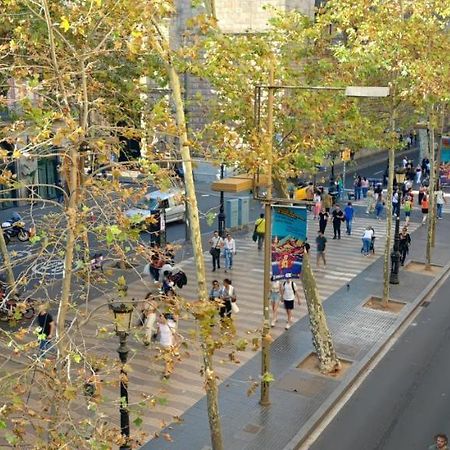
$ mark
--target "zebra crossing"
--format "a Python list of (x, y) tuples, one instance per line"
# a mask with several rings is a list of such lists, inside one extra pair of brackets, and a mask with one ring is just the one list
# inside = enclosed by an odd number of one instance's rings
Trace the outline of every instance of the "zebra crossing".
[[(131, 421), (139, 417), (143, 420), (141, 429), (146, 435), (144, 442), (182, 415), (184, 411), (194, 404), (205, 394), (201, 373), (202, 359), (198, 341), (193, 336), (198, 329), (195, 321), (189, 317), (181, 316), (177, 330), (183, 336), (186, 346), (180, 346), (180, 360), (175, 362), (174, 371), (169, 380), (162, 379), (163, 366), (156, 343), (145, 347), (141, 339), (142, 330), (137, 326), (128, 339), (130, 350), (128, 365), (129, 398)], [(236, 369), (255, 355), (262, 322), (263, 280), (263, 252), (258, 251), (250, 235), (236, 239), (237, 253), (234, 258), (233, 270), (225, 273), (223, 268), (211, 273), (211, 255), (205, 250), (208, 287), (215, 278), (221, 282), (224, 278), (231, 278), (236, 291), (240, 312), (233, 317), (237, 331), (237, 340), (248, 340), (246, 349), (235, 354), (231, 348), (223, 348), (215, 352), (214, 361), (219, 383), (231, 376)], [(344, 227), (341, 240), (332, 240), (332, 224), (328, 225), (325, 234), (327, 238), (327, 268), (315, 266), (315, 240), (318, 223), (308, 216), (308, 235), (311, 246), (311, 260), (320, 295), (323, 301), (347, 283), (382, 255), (385, 241), (385, 223), (365, 217), (358, 217), (354, 220), (352, 236), (346, 236)], [(113, 331), (112, 321), (106, 309), (99, 306), (107, 303), (108, 297), (102, 296), (92, 301), (88, 307), (93, 312), (90, 321), (72, 337), (72, 350), (103, 357), (108, 357), (109, 361), (117, 361), (117, 339)], [(119, 419), (118, 408), (119, 400), (118, 387), (119, 367), (109, 363), (99, 374), (104, 383), (103, 394), (104, 400), (97, 406), (107, 422), (118, 424)], [(189, 258), (177, 265), (185, 271), (189, 283), (178, 292), (187, 300), (196, 301), (196, 272), (193, 258)], [(376, 243), (375, 255), (366, 257), (361, 254), (361, 237), (365, 228), (370, 225), (375, 229)], [(129, 286), (128, 298), (143, 299), (153, 285), (147, 277)], [(285, 314), (280, 306), (278, 323), (270, 332), (274, 339), (285, 332)], [(294, 321), (298, 320), (308, 313), (301, 289), (302, 304), (294, 309)], [(79, 403), (72, 413), (72, 418), (81, 420), (86, 413), (86, 408)], [(414, 231), (420, 224), (410, 223), (410, 232)], [(38, 398), (38, 392), (32, 392), (32, 400)], [(243, 396), (249, 386), (243, 385)], [(259, 373), (254, 373), (253, 378), (258, 379)], [(132, 431), (137, 432), (135, 424)]]

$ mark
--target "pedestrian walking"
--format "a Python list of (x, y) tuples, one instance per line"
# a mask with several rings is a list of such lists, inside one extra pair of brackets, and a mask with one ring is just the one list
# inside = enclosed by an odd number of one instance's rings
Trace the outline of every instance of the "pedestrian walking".
[(278, 319), (278, 310), (280, 301), (281, 289), (280, 281), (279, 280), (275, 280), (272, 275), (271, 280), (271, 286), (270, 295), (272, 310), (272, 316), (271, 327), (275, 327), (275, 325)]
[(219, 314), (222, 319), (227, 318), (231, 318), (232, 312), (232, 303), (236, 302), (236, 295), (235, 290), (230, 279), (226, 278), (223, 281), (223, 285), (220, 291), (220, 298), (222, 302), (222, 306), (220, 307)]
[(65, 193), (63, 181), (60, 179), (58, 179), (56, 185), (56, 194), (57, 202), (60, 203), (64, 203), (64, 197)]
[(405, 222), (407, 226), (409, 224), (412, 208), (412, 201), (410, 196), (408, 195), (407, 194), (403, 203), (403, 207), (405, 216)]
[(370, 251), (371, 249), (372, 239), (374, 236), (374, 231), (372, 227), (368, 226), (365, 230), (362, 237), (362, 247), (361, 251), (364, 255), (365, 256), (369, 256)]
[(415, 170), (416, 171), (416, 175), (415, 182), (420, 185), (422, 176), (422, 169), (420, 165), (421, 164), (418, 164)]
[(376, 218), (381, 221), (381, 217), (380, 217), (383, 211), (384, 207), (384, 201), (383, 197), (382, 192), (381, 192), (377, 194), (377, 197), (375, 207)]
[(343, 199), (345, 195), (343, 183), (343, 178), (340, 174), (337, 178), (336, 183), (338, 195), (339, 195), (338, 198)]
[(294, 305), (296, 298), (299, 305), (301, 304), (300, 299), (298, 288), (295, 282), (291, 280), (285, 280), (281, 286), (281, 296), (283, 300), (287, 315), (287, 322), (285, 328), (287, 330), (290, 328), (293, 322), (293, 313)]
[(209, 297), (210, 300), (213, 301), (218, 302), (220, 299), (221, 293), (221, 289), (220, 284), (218, 280), (213, 280), (212, 282), (212, 286), (210, 290)]
[(48, 312), (49, 308), (49, 304), (47, 302), (40, 305), (38, 309), (37, 324), (38, 322), (39, 330), (38, 336), (39, 342), (39, 356), (44, 358), (48, 356), (48, 352), (52, 346), (51, 341), (55, 335), (56, 331), (56, 326), (52, 315)]
[(418, 197), (418, 205), (421, 206), (423, 197), (424, 196), (426, 192), (426, 188), (424, 186), (420, 186), (419, 188)]
[(398, 217), (400, 213), (400, 209), (399, 194), (398, 190), (395, 190), (392, 196), (392, 212), (394, 216)]
[(322, 208), (321, 212), (319, 214), (319, 228), (320, 232), (324, 234), (325, 232), (326, 227), (330, 217), (328, 212), (324, 209), (326, 208)]
[[(220, 284), (218, 280), (214, 280), (213, 279), (211, 288), (209, 294), (209, 301), (214, 302), (218, 310), (219, 310), (219, 312), (222, 305), (221, 293), (222, 295)], [(213, 326), (214, 322), (214, 317), (212, 314), (211, 319), (211, 326)]]
[(230, 233), (227, 233), (223, 244), (225, 261), (225, 272), (229, 271), (227, 270), (232, 270), (233, 262), (233, 257), (236, 253), (236, 244), (234, 239), (231, 235)]
[(434, 438), (434, 444), (428, 447), (428, 450), (449, 450), (448, 443), (448, 439), (447, 435), (443, 434), (437, 434)]
[(354, 192), (355, 200), (359, 200), (361, 197), (361, 189), (362, 181), (361, 176), (358, 175), (354, 180), (353, 186), (354, 188)]
[(150, 291), (146, 296), (143, 303), (142, 308), (143, 319), (144, 331), (144, 345), (149, 345), (155, 336), (157, 332), (156, 322), (157, 314), (157, 307), (158, 305), (153, 294)]
[(443, 207), (445, 203), (446, 205), (446, 200), (443, 191), (442, 191), (440, 186), (438, 186), (438, 188), (435, 192), (436, 203), (437, 211), (437, 217), (438, 219), (442, 219)]
[(423, 216), (422, 220), (422, 224), (425, 224), (426, 220), (427, 220), (428, 214), (429, 205), (428, 196), (425, 194), (422, 199), (421, 206), (421, 208)]
[(339, 205), (337, 203), (332, 213), (332, 219), (334, 235), (333, 239), (341, 239), (341, 224), (345, 219), (343, 211), (341, 210)]
[(313, 218), (314, 220), (318, 218), (320, 212), (322, 207), (322, 203), (320, 194), (317, 190), (314, 195), (314, 200), (313, 198), (314, 203), (313, 210)]
[(256, 234), (257, 242), (257, 246), (258, 250), (262, 250), (264, 241), (265, 231), (265, 221), (264, 214), (260, 214), (260, 217), (256, 220), (254, 233)]
[(326, 262), (325, 253), (327, 240), (323, 233), (320, 230), (317, 237), (316, 238), (316, 246), (317, 244), (316, 253), (317, 253), (316, 257), (316, 266), (319, 267), (319, 262), (322, 258), (324, 268), (326, 268)]
[(361, 184), (362, 196), (364, 199), (367, 198), (367, 195), (369, 187), (369, 182), (366, 177), (363, 177), (361, 181)]
[(163, 376), (164, 379), (168, 379), (173, 372), (174, 362), (174, 356), (177, 356), (177, 348), (178, 342), (176, 329), (177, 327), (173, 314), (169, 313), (160, 314), (157, 325), (157, 335), (159, 338), (159, 343), (162, 350), (162, 355), (165, 365)]
[(219, 235), (217, 229), (213, 234), (212, 238), (209, 240), (210, 248), (210, 253), (212, 257), (212, 263), (213, 267), (212, 272), (216, 271), (216, 268), (220, 270), (220, 259), (221, 249), (223, 246), (223, 240)]
[(324, 194), (324, 197), (322, 201), (323, 207), (324, 207), (326, 212), (329, 213), (331, 208), (333, 204), (333, 198), (329, 192), (328, 192)]
[(351, 235), (352, 229), (352, 223), (354, 215), (354, 209), (351, 202), (348, 202), (346, 207), (345, 207), (344, 211), (346, 226), (346, 231), (347, 235)]
[(401, 266), (403, 266), (406, 258), (406, 256), (409, 252), (409, 247), (411, 243), (411, 238), (409, 232), (408, 234), (408, 229), (405, 225), (402, 230), (400, 234), (399, 249), (401, 256)]
[(367, 193), (367, 203), (366, 214), (370, 214), (374, 212), (375, 198), (375, 194), (373, 186), (371, 184)]

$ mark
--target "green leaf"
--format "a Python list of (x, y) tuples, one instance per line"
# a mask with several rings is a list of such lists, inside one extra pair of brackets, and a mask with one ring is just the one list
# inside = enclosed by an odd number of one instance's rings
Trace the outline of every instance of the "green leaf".
[(206, 221), (208, 225), (208, 226), (212, 226), (217, 216), (217, 214), (213, 212), (208, 212), (206, 215)]
[(142, 425), (143, 421), (141, 417), (136, 417), (133, 421), (134, 425), (137, 425), (135, 426), (140, 427)]
[(275, 379), (272, 373), (268, 372), (265, 372), (262, 377), (262, 381), (266, 383), (270, 383), (274, 381)]
[(33, 235), (35, 236), (30, 237), (29, 242), (32, 244), (34, 244), (40, 241), (41, 241), (41, 237), (37, 235)]
[(0, 421), (0, 429), (6, 429), (7, 425), (5, 421), (1, 420)]
[(168, 401), (167, 398), (163, 397), (157, 397), (156, 400), (159, 405), (164, 406), (168, 405)]
[(70, 23), (66, 17), (64, 16), (62, 16), (61, 19), (60, 25), (59, 25), (61, 29), (63, 29), (65, 33), (66, 32), (70, 29)]

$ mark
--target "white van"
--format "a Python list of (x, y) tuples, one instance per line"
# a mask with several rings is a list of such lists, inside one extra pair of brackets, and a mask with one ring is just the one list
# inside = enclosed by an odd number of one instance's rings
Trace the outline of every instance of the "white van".
[(140, 217), (144, 220), (151, 216), (152, 212), (158, 210), (162, 213), (165, 212), (165, 221), (168, 223), (179, 221), (185, 221), (185, 214), (186, 208), (184, 198), (184, 192), (179, 189), (173, 189), (166, 191), (154, 191), (147, 194), (137, 203), (135, 207), (128, 209), (125, 213), (127, 217)]

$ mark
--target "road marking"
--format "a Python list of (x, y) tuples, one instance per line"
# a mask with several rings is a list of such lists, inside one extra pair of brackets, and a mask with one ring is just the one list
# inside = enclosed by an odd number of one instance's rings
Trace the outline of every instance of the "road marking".
[(63, 274), (64, 270), (64, 261), (59, 259), (47, 261), (35, 263), (32, 267), (32, 272), (36, 274), (46, 276), (46, 275), (57, 276)]
[(373, 174), (375, 175), (380, 174), (384, 172), (383, 170), (379, 171), (378, 171)]

